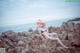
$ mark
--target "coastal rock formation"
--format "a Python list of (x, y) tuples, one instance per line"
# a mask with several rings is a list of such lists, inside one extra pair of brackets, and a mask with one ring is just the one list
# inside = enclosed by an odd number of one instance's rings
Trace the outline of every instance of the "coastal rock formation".
[(70, 48), (66, 48), (68, 49), (62, 47), (56, 40), (52, 40), (48, 39), (43, 41), (42, 40), (38, 33), (37, 34), (37, 30), (33, 31), (35, 30), (30, 29), (29, 31), (20, 32), (16, 33), (18, 32), (14, 32), (10, 30), (2, 33), (1, 37), (0, 38), (0, 48), (5, 48), (6, 53), (74, 53), (78, 50), (80, 49), (80, 25), (78, 24), (76, 24), (72, 22), (65, 22), (59, 27), (50, 27), (48, 28), (50, 33), (55, 32), (59, 35), (57, 35), (63, 43), (64, 44)]

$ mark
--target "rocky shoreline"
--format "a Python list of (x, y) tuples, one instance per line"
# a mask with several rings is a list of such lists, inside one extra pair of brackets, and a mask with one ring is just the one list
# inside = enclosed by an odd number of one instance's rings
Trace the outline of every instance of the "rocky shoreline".
[(5, 48), (5, 50), (6, 52), (4, 53), (77, 53), (75, 52), (80, 50), (80, 23), (76, 24), (71, 21), (67, 21), (69, 22), (63, 22), (63, 24), (59, 27), (52, 27), (52, 26), (48, 28), (50, 34), (51, 33), (55, 32), (60, 35), (57, 35), (63, 43), (64, 44), (69, 47), (71, 48), (66, 49), (61, 46), (57, 41), (48, 39), (44, 41), (43, 42), (39, 35), (37, 31), (38, 30), (33, 30), (31, 29), (27, 31), (21, 32), (17, 32), (19, 33), (10, 30), (2, 33), (0, 39), (0, 48)]

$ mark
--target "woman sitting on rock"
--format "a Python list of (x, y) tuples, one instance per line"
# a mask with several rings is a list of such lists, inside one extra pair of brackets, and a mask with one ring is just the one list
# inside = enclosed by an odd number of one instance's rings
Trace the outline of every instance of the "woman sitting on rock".
[(38, 31), (43, 41), (44, 40), (49, 39), (56, 40), (65, 48), (69, 48), (65, 46), (60, 40), (57, 36), (55, 37), (51, 37), (52, 35), (57, 35), (55, 34), (59, 35), (56, 33), (48, 33), (48, 30), (45, 23), (40, 20), (38, 20), (37, 23), (38, 27)]

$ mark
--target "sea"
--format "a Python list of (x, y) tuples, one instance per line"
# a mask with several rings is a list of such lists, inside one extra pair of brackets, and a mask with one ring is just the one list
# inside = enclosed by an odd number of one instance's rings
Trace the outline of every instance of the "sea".
[[(3, 31), (4, 32), (10, 30), (14, 31), (15, 32), (20, 32), (29, 30), (31, 27), (34, 31), (37, 27), (36, 23), (27, 23), (29, 24), (24, 24), (11, 26), (6, 26), (0, 27), (0, 33), (1, 35)], [(47, 27), (53, 26), (54, 27), (58, 27), (62, 25), (62, 23), (72, 19), (74, 18), (67, 18), (69, 19), (64, 19), (56, 20), (46, 21)]]

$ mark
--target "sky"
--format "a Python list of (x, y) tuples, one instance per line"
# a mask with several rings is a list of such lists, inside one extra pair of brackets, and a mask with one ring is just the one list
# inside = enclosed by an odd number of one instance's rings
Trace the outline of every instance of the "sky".
[(2, 27), (3, 26), (18, 25), (23, 24), (32, 23), (36, 22), (36, 20), (40, 19), (44, 21), (57, 20), (61, 19), (70, 18), (80, 17), (80, 9), (79, 5), (80, 7), (80, 2), (66, 2), (66, 0), (0, 0), (0, 26)]

